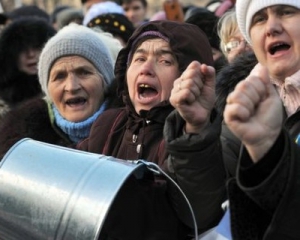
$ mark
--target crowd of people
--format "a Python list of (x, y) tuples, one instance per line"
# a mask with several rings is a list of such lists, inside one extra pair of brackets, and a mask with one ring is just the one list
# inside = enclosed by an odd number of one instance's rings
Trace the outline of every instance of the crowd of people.
[[(125, 161), (143, 159), (156, 164), (177, 183), (189, 201), (194, 214), (194, 220), (185, 202), (175, 187), (159, 177), (149, 178), (149, 182), (136, 182), (121, 190), (104, 221), (99, 236), (99, 240), (192, 240), (196, 224), (200, 239), (215, 240), (219, 239), (234, 240), (300, 240), (299, 224), (300, 220), (300, 126), (298, 122), (300, 102), (300, 28), (300, 1), (294, 0), (212, 0), (206, 6), (180, 5), (185, 18), (181, 21), (170, 19), (164, 9), (151, 16), (147, 15), (147, 0), (82, 0), (82, 9), (64, 5), (57, 6), (50, 14), (35, 6), (22, 6), (10, 12), (1, 14), (0, 53), (0, 156), (1, 160), (10, 148), (21, 139), (28, 138), (73, 149), (111, 156)], [(230, 223), (224, 227), (230, 234), (226, 235), (220, 230), (226, 220)]]

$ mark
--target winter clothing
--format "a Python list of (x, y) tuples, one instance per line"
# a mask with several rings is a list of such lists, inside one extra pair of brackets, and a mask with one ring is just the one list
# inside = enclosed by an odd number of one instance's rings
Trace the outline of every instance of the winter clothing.
[[(248, 239), (279, 240), (286, 239), (295, 240), (300, 239), (299, 223), (300, 219), (300, 168), (299, 161), (300, 157), (299, 146), (295, 145), (293, 136), (299, 134), (300, 127), (299, 123), (300, 111), (294, 115), (294, 121), (290, 129), (289, 133), (284, 129), (277, 141), (264, 158), (254, 165), (245, 149), (242, 153), (238, 165), (237, 178), (228, 182), (228, 192), (230, 203), (231, 224), (233, 239), (240, 240), (244, 240), (246, 235)], [(292, 122), (288, 120), (287, 124)]]
[(96, 27), (91, 29), (98, 33), (98, 37), (100, 37), (100, 38), (105, 45), (108, 49), (111, 55), (113, 63), (113, 65), (115, 64), (117, 57), (119, 53), (122, 48), (122, 46), (121, 42), (117, 39), (113, 37), (110, 33), (102, 31), (102, 30)]
[(71, 141), (76, 143), (85, 138), (88, 137), (90, 129), (92, 124), (99, 115), (103, 113), (103, 112), (106, 108), (107, 107), (105, 101), (101, 106), (98, 111), (95, 112), (92, 116), (85, 120), (81, 122), (71, 122), (65, 119), (61, 116), (59, 112), (54, 105), (55, 104), (51, 104), (52, 110), (54, 114), (54, 117), (56, 125), (68, 136)]
[[(240, 240), (249, 239), (268, 240), (295, 239), (300, 239), (299, 223), (300, 217), (300, 188), (299, 147), (296, 147), (294, 142), (300, 136), (300, 126), (299, 122), (300, 114), (299, 109), (294, 106), (300, 106), (300, 102), (294, 93), (299, 91), (299, 71), (280, 82), (272, 80), (279, 91), (284, 88), (286, 81), (292, 94), (288, 100), (282, 99), (282, 100), (289, 116), (285, 120), (282, 132), (273, 146), (269, 151), (259, 162), (254, 164), (249, 155), (246, 149), (236, 146), (241, 145), (238, 140), (233, 144), (229, 141), (226, 142), (226, 152), (231, 152), (231, 156), (235, 155), (236, 166), (232, 168), (232, 174), (235, 178), (230, 179), (228, 183), (228, 194), (230, 203), (231, 229), (233, 239)], [(275, 0), (257, 1), (250, 1), (238, 0), (236, 4), (237, 18), (241, 31), (250, 43), (249, 28), (253, 15), (258, 11), (266, 7), (278, 4), (291, 5), (299, 8), (299, 1), (279, 1)], [(226, 167), (228, 164), (229, 154), (223, 154)], [(222, 141), (230, 139), (223, 130), (222, 135)], [(282, 98), (283, 94), (282, 91), (280, 94)], [(230, 164), (234, 165), (234, 160)]]
[(204, 31), (208, 38), (210, 45), (214, 48), (220, 51), (220, 39), (217, 32), (217, 25), (219, 18), (216, 16), (211, 12), (205, 8), (196, 7), (189, 10), (188, 9), (189, 17), (185, 19), (185, 22), (192, 24), (194, 24)]
[(50, 19), (50, 18), (49, 14), (35, 5), (29, 5), (27, 6), (23, 6), (19, 7), (8, 13), (1, 13), (0, 16), (0, 20), (1, 18), (0, 24), (5, 24), (6, 21), (9, 20), (13, 21), (24, 17), (32, 17), (41, 18), (48, 22)]
[[(218, 138), (220, 131), (220, 120), (214, 111), (211, 117), (211, 124), (200, 134), (183, 134), (184, 120), (174, 110), (168, 101), (162, 102), (148, 111), (144, 110), (136, 113), (128, 93), (126, 79), (127, 62), (131, 54), (139, 44), (147, 39), (161, 37), (168, 39), (170, 47), (178, 61), (181, 73), (193, 59), (211, 65), (213, 61), (207, 38), (196, 26), (190, 24), (167, 21), (153, 21), (144, 24), (134, 32), (133, 36), (129, 40), (127, 46), (121, 50), (116, 63), (115, 73), (118, 84), (118, 92), (122, 94), (126, 107), (106, 111), (96, 120), (92, 127), (89, 138), (78, 144), (77, 148), (91, 152), (114, 156), (121, 159), (130, 160), (144, 159), (148, 161), (156, 163), (173, 177), (183, 189), (193, 207), (200, 232), (207, 230), (217, 224), (222, 215), (221, 204), (225, 197), (224, 186), (224, 180), (225, 174), (220, 153), (220, 146)], [(146, 184), (133, 187), (121, 191), (120, 195), (115, 201), (108, 215), (101, 232), (100, 239), (126, 239), (134, 240), (147, 239), (164, 240), (189, 239), (189, 231), (186, 226), (193, 228), (190, 214), (176, 190), (161, 179), (157, 179), (150, 186)]]
[[(83, 26), (78, 25), (73, 23), (60, 30), (57, 34), (56, 37), (49, 40), (43, 49), (41, 54), (38, 68), (39, 70), (39, 80), (43, 90), (48, 98), (49, 96), (47, 88), (49, 77), (50, 70), (52, 66), (58, 58), (65, 56), (73, 55), (77, 55), (87, 59), (92, 63), (103, 77), (104, 82), (107, 87), (114, 78), (113, 73), (113, 64), (111, 56), (108, 50), (104, 45), (95, 32), (88, 28)], [(88, 47), (84, 46), (88, 45)]]
[[(220, 45), (220, 39), (217, 32), (217, 26), (219, 18), (216, 16), (211, 12), (205, 8), (197, 7), (192, 7), (194, 8), (190, 8), (187, 12), (188, 16), (185, 21), (185, 22), (196, 25), (197, 26), (205, 33), (208, 38), (211, 47), (221, 52)], [(228, 63), (227, 60), (223, 54), (219, 58), (214, 61), (214, 65), (213, 65), (217, 73)]]
[(124, 14), (112, 13), (108, 13), (106, 14), (102, 14), (90, 20), (90, 21), (87, 25), (88, 27), (93, 28), (98, 27), (104, 31), (104, 32), (108, 32), (112, 34), (113, 36), (118, 37), (122, 39), (124, 43), (128, 43), (127, 42), (133, 33), (134, 31), (134, 27), (132, 23)]
[(233, 91), (237, 83), (238, 83), (246, 78), (257, 63), (258, 62), (254, 53), (252, 52), (244, 52), (239, 55), (230, 63), (221, 69), (219, 73), (217, 74), (216, 89), (217, 100), (216, 103), (217, 108), (220, 113), (223, 113), (226, 103), (226, 99), (229, 93)]
[(264, 8), (274, 5), (287, 5), (295, 7), (300, 9), (300, 1), (296, 0), (237, 0), (236, 3), (236, 12), (238, 25), (241, 32), (245, 37), (246, 40), (250, 43), (251, 43), (250, 32), (250, 28), (252, 19), (255, 13), (256, 13)]
[[(6, 104), (9, 108), (13, 108), (17, 105), (26, 100), (34, 97), (38, 97), (42, 96), (42, 91), (39, 83), (37, 74), (30, 75), (20, 70), (18, 64), (20, 54), (30, 49), (41, 49), (47, 40), (53, 36), (56, 32), (47, 22), (42, 19), (29, 17), (23, 18), (15, 21), (10, 24), (1, 32), (0, 41), (0, 97)], [(38, 59), (33, 59), (37, 64)]]
[[(236, 57), (234, 61), (229, 64), (222, 69), (217, 75), (216, 93), (217, 97), (216, 103), (216, 107), (220, 114), (224, 115), (223, 114), (224, 109), (226, 104), (226, 100), (229, 94), (233, 91), (235, 87), (238, 83), (246, 78), (257, 63), (257, 60), (253, 52), (246, 52)], [(238, 158), (241, 145), (240, 141), (233, 135), (224, 122), (223, 121), (222, 126), (221, 142), (222, 144), (224, 162), (228, 176), (229, 177), (235, 176)]]
[(75, 22), (76, 23), (81, 24), (84, 16), (83, 12), (81, 9), (71, 8), (67, 8), (58, 13), (56, 17), (57, 29), (61, 29), (65, 26), (69, 25), (71, 22)]
[(7, 113), (3, 119), (0, 125), (1, 136), (0, 137), (0, 160), (11, 146), (21, 139), (26, 137), (45, 142), (59, 145), (63, 146), (67, 146), (72, 145), (66, 134), (65, 134), (58, 128), (54, 122), (54, 117), (50, 103), (49, 106), (46, 101), (40, 98), (36, 98), (38, 99), (33, 99), (26, 102)]
[(124, 11), (122, 7), (116, 3), (111, 1), (106, 1), (104, 2), (94, 3), (85, 15), (83, 21), (83, 25), (87, 26), (90, 21), (94, 18), (100, 15), (105, 14), (111, 13), (124, 14)]
[(295, 113), (298, 109), (300, 105), (300, 80), (299, 82), (300, 76), (300, 71), (299, 71), (292, 75), (292, 76), (288, 77), (282, 82), (275, 79), (271, 79), (271, 81), (276, 87), (281, 99), (282, 99), (287, 115), (289, 116)]
[[(299, 222), (300, 211), (300, 207), (296, 204), (292, 207), (287, 204), (299, 203), (300, 199), (297, 197), (299, 185), (295, 184), (299, 178), (300, 170), (297, 163), (299, 159), (298, 153), (295, 154), (293, 144), (290, 139), (294, 141), (299, 136), (300, 130), (300, 126), (299, 122), (300, 112), (298, 111), (286, 119), (284, 125), (284, 129), (289, 131), (289, 137), (287, 133), (282, 134), (277, 142), (265, 157), (258, 163), (254, 165), (247, 153), (242, 147), (240, 140), (232, 134), (225, 124), (223, 124), (221, 138), (224, 162), (229, 178), (227, 190), (230, 202), (231, 228), (233, 239), (239, 240), (250, 239), (276, 240), (287, 239), (299, 239), (300, 233), (297, 226)], [(220, 111), (224, 110), (227, 95), (232, 91), (237, 83), (247, 77), (257, 62), (254, 53), (247, 53), (238, 57), (218, 74), (217, 83), (217, 106)], [(300, 73), (298, 72), (288, 79), (293, 79)], [(296, 84), (294, 81), (293, 91)], [(287, 208), (292, 210), (286, 211)]]
[[(113, 105), (117, 101), (116, 92), (114, 83), (108, 87), (107, 92), (104, 93), (104, 102), (94, 114), (88, 118), (80, 122), (72, 122), (68, 121), (62, 117), (52, 102), (50, 98), (46, 100), (40, 99), (34, 99), (24, 103), (9, 112), (3, 119), (3, 123), (0, 124), (1, 133), (0, 138), (0, 157), (4, 155), (9, 148), (20, 139), (27, 137), (37, 140), (64, 146), (69, 146), (85, 138), (88, 134), (93, 121), (105, 110)], [(47, 89), (48, 79), (48, 75), (51, 70), (53, 61), (61, 57), (71, 55), (79, 55), (83, 56), (88, 60), (95, 63), (96, 68), (104, 75), (104, 81), (111, 83), (114, 77), (113, 70), (113, 66), (110, 54), (96, 33), (89, 28), (70, 25), (61, 31), (63, 32), (56, 35), (47, 43), (40, 56), (39, 72), (43, 74), (44, 68), (48, 68), (45, 72), (46, 76), (41, 76), (41, 82), (45, 90)]]
[(56, 6), (50, 15), (50, 22), (51, 24), (55, 24), (57, 21), (57, 15), (62, 11), (66, 9), (68, 9), (72, 8), (71, 6), (67, 5), (60, 5)]

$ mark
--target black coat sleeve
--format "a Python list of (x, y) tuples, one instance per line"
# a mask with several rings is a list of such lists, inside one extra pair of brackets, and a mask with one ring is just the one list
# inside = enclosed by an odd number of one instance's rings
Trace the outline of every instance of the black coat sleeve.
[[(226, 176), (222, 158), (222, 152), (219, 138), (221, 129), (221, 120), (215, 111), (212, 115), (210, 125), (200, 134), (183, 134), (183, 129), (184, 121), (175, 110), (167, 119), (164, 131), (166, 142), (166, 147), (169, 154), (168, 165), (168, 169), (176, 181), (187, 197), (193, 209), (198, 227), (200, 233), (216, 225), (219, 221), (223, 214), (221, 206), (226, 197), (225, 190), (225, 182)], [(176, 210), (182, 221), (189, 226), (193, 227), (191, 220), (191, 216), (187, 210), (177, 205)]]
[[(256, 239), (270, 239), (274, 240), (285, 239), (300, 239), (300, 232), (299, 228), (300, 216), (300, 148), (294, 142), (286, 131), (283, 131), (275, 144), (260, 162), (252, 166), (249, 163), (249, 156), (246, 150), (242, 152), (238, 167), (236, 188), (230, 186), (229, 192), (231, 211), (233, 236), (237, 239), (242, 239), (247, 231), (255, 229), (258, 235), (253, 237)], [(237, 222), (239, 226), (235, 225)]]

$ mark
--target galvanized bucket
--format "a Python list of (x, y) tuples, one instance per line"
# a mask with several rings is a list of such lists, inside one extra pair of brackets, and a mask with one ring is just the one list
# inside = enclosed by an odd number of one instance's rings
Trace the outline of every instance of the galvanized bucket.
[(66, 239), (98, 239), (105, 218), (116, 195), (129, 176), (133, 176), (137, 179), (142, 178), (145, 172), (150, 170), (158, 174), (163, 173), (157, 165), (141, 161), (130, 162), (102, 155), (84, 152), (45, 143), (29, 139), (23, 139), (14, 145), (3, 158), (0, 167), (0, 239), (8, 240), (13, 239), (21, 240)]

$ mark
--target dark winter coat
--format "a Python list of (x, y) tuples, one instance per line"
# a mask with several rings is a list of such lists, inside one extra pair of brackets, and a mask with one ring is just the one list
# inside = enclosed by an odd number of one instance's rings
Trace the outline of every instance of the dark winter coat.
[(1, 134), (0, 141), (0, 160), (11, 146), (23, 138), (32, 138), (32, 139), (49, 143), (64, 146), (70, 146), (71, 142), (65, 134), (55, 126), (53, 119), (53, 115), (49, 111), (49, 107), (46, 101), (40, 98), (36, 98), (23, 103), (23, 104), (7, 113), (7, 114), (3, 119), (0, 125), (0, 130)]
[[(247, 52), (240, 55), (231, 63), (226, 66), (219, 72), (217, 76), (216, 93), (217, 97), (216, 104), (216, 108), (218, 109), (219, 113), (223, 115), (223, 113), (226, 103), (227, 96), (233, 91), (235, 87), (238, 83), (246, 78), (257, 63), (257, 60), (253, 52)], [(223, 156), (226, 169), (229, 177), (235, 176), (237, 162), (241, 145), (240, 141), (235, 137), (227, 127), (223, 121), (222, 126), (221, 140), (223, 151)]]
[[(300, 157), (299, 147), (295, 147), (294, 140), (300, 132), (300, 123), (299, 125), (300, 112), (297, 112), (285, 120), (284, 127), (284, 131), (277, 142), (265, 157), (257, 164), (253, 165), (251, 160), (246, 150), (242, 148), (241, 143), (230, 131), (225, 124), (223, 124), (221, 137), (224, 161), (229, 177), (227, 189), (230, 203), (231, 229), (232, 235), (234, 240), (296, 240), (300, 239), (300, 232), (299, 228), (300, 216), (300, 166), (299, 161)], [(227, 96), (234, 88), (237, 83), (247, 77), (257, 62), (254, 55), (248, 54), (237, 58), (235, 62), (223, 69), (218, 75), (217, 90), (217, 107), (221, 113), (224, 109)]]
[(10, 24), (1, 32), (0, 39), (0, 98), (11, 108), (13, 108), (22, 102), (34, 97), (42, 96), (42, 91), (39, 83), (37, 74), (29, 75), (26, 73), (19, 70), (18, 65), (18, 60), (20, 53), (30, 48), (37, 49), (41, 49), (50, 37), (51, 37), (57, 32), (44, 19), (29, 17), (25, 17), (19, 20), (16, 20)]
[[(200, 232), (204, 231), (216, 225), (223, 213), (220, 206), (225, 196), (225, 173), (222, 162), (220, 144), (218, 138), (220, 131), (220, 119), (216, 113), (212, 113), (211, 124), (200, 134), (183, 134), (184, 120), (174, 110), (168, 101), (163, 102), (148, 111), (142, 111), (137, 115), (130, 100), (125, 77), (129, 52), (134, 41), (141, 33), (150, 30), (156, 30), (167, 36), (170, 40), (170, 46), (179, 63), (181, 73), (193, 59), (203, 63), (212, 65), (212, 58), (209, 44), (197, 27), (189, 24), (179, 25), (175, 22), (161, 21), (159, 22), (150, 22), (143, 25), (134, 33), (127, 46), (120, 53), (117, 60), (115, 72), (119, 91), (122, 95), (126, 106), (120, 109), (107, 110), (95, 122), (92, 127), (89, 138), (79, 144), (78, 148), (82, 150), (109, 155), (122, 159), (129, 160), (143, 159), (156, 163), (173, 177), (186, 194), (193, 207)], [(99, 239), (146, 240), (182, 240), (191, 238), (193, 231), (189, 231), (187, 227), (193, 227), (190, 214), (183, 200), (176, 190), (160, 178), (151, 185), (138, 185), (121, 191), (119, 199), (117, 198), (106, 219)]]
[[(299, 227), (300, 217), (300, 147), (296, 146), (294, 137), (300, 134), (300, 126), (299, 122), (300, 112), (298, 112), (286, 121), (286, 126), (289, 126), (289, 133), (285, 129), (267, 155), (257, 164), (253, 165), (245, 149), (242, 153), (238, 165), (237, 178), (229, 181), (228, 186), (228, 192), (230, 201), (231, 225), (233, 238), (237, 240), (251, 239), (256, 240), (296, 240), (300, 239), (300, 231)], [(298, 121), (293, 120), (298, 119)]]
[[(23, 138), (32, 138), (32, 139), (57, 145), (69, 147), (75, 147), (68, 137), (60, 128), (56, 126), (53, 112), (50, 103), (43, 99), (37, 97), (23, 102), (19, 105), (12, 109), (8, 109), (8, 107), (5, 103), (0, 101), (0, 109), (7, 111), (6, 112), (2, 119), (0, 117), (0, 161), (3, 156), (12, 145)], [(116, 83), (113, 81), (104, 96), (108, 108), (123, 106), (123, 104), (116, 96)]]

